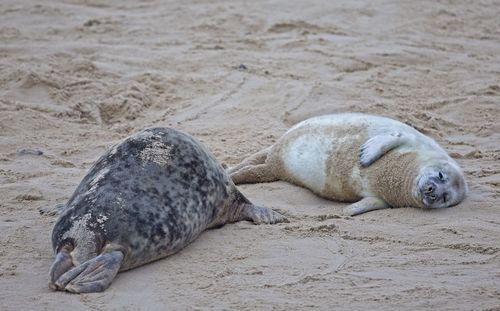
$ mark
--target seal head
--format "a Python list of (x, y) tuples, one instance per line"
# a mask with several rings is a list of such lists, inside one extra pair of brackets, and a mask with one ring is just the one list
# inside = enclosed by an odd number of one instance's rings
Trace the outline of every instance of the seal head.
[(462, 172), (458, 166), (454, 163), (449, 161), (442, 161), (437, 165), (433, 165), (425, 166), (417, 178), (418, 180), (414, 195), (417, 201), (421, 203), (423, 208), (446, 208), (459, 204), (465, 197), (468, 190), (466, 182)]

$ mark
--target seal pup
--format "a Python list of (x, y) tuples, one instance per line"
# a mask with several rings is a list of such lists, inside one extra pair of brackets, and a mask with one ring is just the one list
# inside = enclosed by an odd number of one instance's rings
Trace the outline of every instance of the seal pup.
[(324, 198), (347, 202), (355, 202), (344, 209), (344, 215), (355, 215), (378, 209), (408, 206), (426, 208), (443, 208), (455, 205), (462, 201), (468, 192), (464, 175), (459, 166), (435, 141), (407, 125), (389, 118), (357, 113), (343, 113), (316, 117), (300, 122), (285, 133), (274, 145), (247, 158), (240, 164), (228, 170), (235, 184), (266, 182), (284, 180), (309, 189)]
[(282, 222), (286, 220), (282, 215), (267, 208), (253, 205), (236, 187), (217, 160), (204, 146), (188, 135), (170, 128), (151, 128), (129, 137), (102, 156), (89, 171), (66, 204), (55, 208), (61, 213), (52, 231), (52, 243), (56, 256), (49, 273), (49, 287), (55, 290), (64, 290), (76, 293), (97, 292), (105, 290), (119, 271), (127, 270), (176, 253), (191, 242), (204, 230), (243, 220), (250, 220), (257, 224)]

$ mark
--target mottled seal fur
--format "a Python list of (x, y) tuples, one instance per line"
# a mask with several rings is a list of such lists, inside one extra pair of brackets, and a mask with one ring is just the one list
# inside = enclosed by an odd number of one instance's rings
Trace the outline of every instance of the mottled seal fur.
[(408, 206), (426, 208), (442, 208), (456, 205), (465, 198), (467, 191), (464, 175), (457, 163), (432, 139), (424, 135), (413, 128), (398, 121), (383, 117), (354, 113), (345, 113), (315, 117), (301, 122), (290, 129), (272, 146), (247, 158), (240, 164), (228, 170), (235, 184), (284, 180), (307, 188), (324, 198), (348, 202), (357, 202), (345, 208), (344, 213), (348, 215), (354, 215), (382, 208)]
[(285, 220), (283, 216), (267, 208), (255, 206), (240, 193), (222, 167), (205, 147), (188, 135), (170, 128), (151, 128), (143, 131), (126, 139), (106, 153), (93, 166), (65, 205), (55, 207), (61, 213), (52, 231), (52, 242), (56, 258), (50, 270), (49, 288), (79, 293), (102, 291), (108, 287), (118, 271), (130, 269), (167, 256), (180, 250), (191, 242), (204, 230), (240, 220), (250, 220), (256, 223), (275, 223)]

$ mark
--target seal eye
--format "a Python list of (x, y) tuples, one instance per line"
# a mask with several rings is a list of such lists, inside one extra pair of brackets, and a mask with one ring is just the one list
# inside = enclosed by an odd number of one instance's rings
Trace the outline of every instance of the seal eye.
[(441, 171), (438, 173), (438, 176), (441, 181), (444, 180), (444, 176)]

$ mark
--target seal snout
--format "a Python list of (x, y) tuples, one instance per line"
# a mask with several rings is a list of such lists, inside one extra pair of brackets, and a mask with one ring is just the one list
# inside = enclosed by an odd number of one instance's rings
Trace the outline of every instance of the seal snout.
[(420, 191), (422, 198), (423, 203), (428, 207), (435, 208), (447, 207), (449, 204), (451, 194), (447, 191), (446, 182), (441, 174), (437, 177), (427, 177), (420, 187)]
[(444, 201), (446, 201), (447, 195), (446, 193), (439, 194), (438, 187), (435, 183), (430, 182), (432, 183), (427, 184), (422, 191), (425, 199), (426, 199), (432, 203), (439, 200), (442, 197)]

